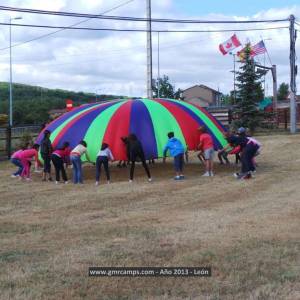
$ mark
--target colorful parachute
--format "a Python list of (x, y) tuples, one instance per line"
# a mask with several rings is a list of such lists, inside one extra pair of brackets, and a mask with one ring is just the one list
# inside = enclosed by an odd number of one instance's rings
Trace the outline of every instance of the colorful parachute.
[[(50, 130), (52, 143), (55, 148), (60, 147), (66, 141), (70, 142), (70, 147), (75, 147), (80, 140), (86, 140), (88, 147), (88, 152), (92, 161), (96, 161), (96, 156), (101, 146), (102, 142), (108, 143), (114, 155), (116, 160), (126, 160), (126, 148), (120, 137), (128, 136), (129, 133), (134, 133), (142, 143), (145, 153), (147, 159), (162, 157), (163, 153), (163, 148), (167, 141), (167, 133), (173, 131), (176, 137), (180, 139), (184, 145), (188, 146), (188, 150), (195, 150), (199, 142), (199, 137), (198, 126), (205, 125), (214, 140), (215, 149), (219, 149), (226, 145), (227, 143), (223, 136), (225, 130), (219, 122), (203, 108), (181, 101), (169, 99), (144, 99), (136, 99), (116, 100), (104, 103), (96, 103), (83, 105), (74, 109), (70, 112), (66, 113), (49, 124), (45, 129)], [(39, 144), (43, 136), (42, 131), (36, 142)]]

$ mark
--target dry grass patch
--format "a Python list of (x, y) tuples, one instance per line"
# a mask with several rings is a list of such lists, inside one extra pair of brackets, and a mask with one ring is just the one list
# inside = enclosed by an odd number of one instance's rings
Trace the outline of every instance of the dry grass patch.
[[(42, 183), (38, 174), (34, 174), (34, 182), (26, 183), (8, 177), (13, 168), (7, 163), (0, 163), (0, 291), (0, 299), (296, 299), (300, 299), (299, 240), (299, 189), (300, 166), (299, 136), (280, 136), (260, 137), (263, 143), (263, 153), (258, 160), (259, 171), (255, 179), (247, 181), (236, 181), (232, 176), (236, 166), (217, 166), (215, 178), (202, 178), (203, 167), (194, 159), (186, 167), (186, 180), (178, 183), (172, 180), (173, 172), (171, 163), (164, 165), (158, 163), (150, 167), (155, 181), (149, 185), (141, 167), (137, 168), (136, 181), (132, 185), (127, 182), (128, 170), (112, 167), (113, 184), (94, 187), (94, 167), (88, 166), (84, 169), (86, 184), (81, 186)], [(88, 266), (212, 266), (213, 277), (207, 278), (88, 278)]]

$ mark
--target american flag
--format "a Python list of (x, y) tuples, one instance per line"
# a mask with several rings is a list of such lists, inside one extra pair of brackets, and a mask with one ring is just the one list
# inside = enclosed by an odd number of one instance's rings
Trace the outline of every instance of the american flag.
[(255, 45), (251, 47), (251, 57), (253, 57), (257, 55), (262, 54), (266, 52), (267, 52), (267, 50), (263, 41), (262, 39), (260, 42)]

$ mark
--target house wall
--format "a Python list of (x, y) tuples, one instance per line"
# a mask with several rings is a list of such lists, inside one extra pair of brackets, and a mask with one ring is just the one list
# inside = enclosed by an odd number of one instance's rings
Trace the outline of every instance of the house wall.
[(184, 101), (185, 101), (192, 104), (199, 105), (197, 106), (205, 107), (209, 106), (208, 102), (205, 101), (201, 99), (197, 98), (191, 98), (187, 100), (188, 99), (184, 99)]
[(185, 101), (200, 105), (201, 106), (208, 106), (212, 104), (215, 104), (215, 100), (216, 96), (214, 95), (213, 91), (203, 88), (199, 86), (196, 86), (184, 91), (183, 92), (183, 96)]

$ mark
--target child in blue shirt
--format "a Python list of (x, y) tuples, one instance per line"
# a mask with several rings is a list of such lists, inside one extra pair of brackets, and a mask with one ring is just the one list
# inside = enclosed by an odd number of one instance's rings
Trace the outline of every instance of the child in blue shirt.
[(174, 137), (174, 132), (169, 132), (168, 135), (169, 140), (164, 148), (163, 153), (163, 161), (165, 162), (166, 155), (168, 150), (169, 150), (170, 154), (174, 159), (174, 167), (176, 174), (174, 178), (175, 180), (179, 180), (184, 179), (183, 171), (184, 157), (185, 150), (181, 142), (181, 141)]

